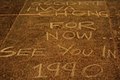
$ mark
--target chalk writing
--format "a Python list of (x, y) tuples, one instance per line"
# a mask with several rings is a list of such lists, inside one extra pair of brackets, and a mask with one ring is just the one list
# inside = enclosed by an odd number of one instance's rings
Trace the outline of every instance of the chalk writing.
[(106, 45), (104, 45), (102, 51), (102, 56), (108, 58), (110, 58), (112, 56), (114, 58), (116, 58), (116, 52), (117, 54), (116, 50), (113, 51), (109, 49), (107, 49)]
[[(97, 64), (91, 64), (93, 65), (88, 65), (88, 66), (84, 68), (82, 72), (83, 72), (82, 75), (84, 75), (84, 76), (89, 78), (92, 77), (96, 77), (102, 74), (103, 73), (103, 69), (101, 65)], [(99, 70), (100, 71), (95, 74), (92, 74), (88, 75), (87, 72), (87, 70), (91, 67), (97, 67)]]
[[(21, 57), (19, 56), (23, 57), (21, 56), (28, 57), (40, 57), (44, 56), (44, 57), (46, 56), (48, 52), (47, 53), (47, 48), (26, 48), (18, 49), (17, 51), (12, 49), (14, 49), (14, 47), (10, 46), (11, 47), (7, 47), (0, 50), (0, 57), (5, 57), (3, 58), (8, 57), (16, 56)], [(73, 44), (69, 45), (69, 47), (63, 45), (57, 44), (56, 47), (57, 50), (58, 48), (59, 52), (60, 53), (56, 53), (59, 55), (66, 56), (66, 55), (77, 56), (81, 54), (85, 57), (89, 57), (96, 54), (93, 53), (97, 53), (95, 49), (91, 48), (86, 48), (80, 49), (82, 48), (75, 48), (77, 47)], [(114, 50), (109, 49), (106, 45), (103, 45), (100, 49), (99, 53), (100, 51), (100, 53), (103, 58), (112, 58), (116, 59), (117, 57), (117, 52), (118, 51)], [(49, 56), (50, 58), (50, 55)]]
[[(54, 75), (54, 77), (61, 76), (62, 73), (63, 75), (65, 71), (66, 72), (68, 73), (70, 77), (75, 77), (75, 76), (78, 72), (79, 71), (80, 73), (79, 68), (78, 70), (76, 66), (78, 66), (78, 63), (77, 62), (65, 63), (63, 66), (62, 63), (58, 62), (49, 64), (48, 65), (43, 67), (43, 64), (39, 64), (33, 68), (36, 69), (33, 71), (37, 72), (38, 76), (37, 74), (34, 78), (45, 78), (49, 76), (50, 75), (44, 75), (44, 73), (42, 72), (44, 69), (48, 71), (49, 73)], [(80, 75), (83, 75), (83, 77), (88, 77), (86, 78), (93, 77), (98, 77), (99, 76), (104, 72), (102, 66), (98, 64), (90, 64), (92, 65), (85, 66), (82, 70)], [(92, 69), (90, 68), (94, 68), (97, 69), (97, 73), (95, 69), (94, 71), (96, 73), (92, 74), (88, 74), (87, 70), (88, 71)], [(93, 72), (92, 70), (91, 72)]]
[(50, 22), (50, 28), (52, 29), (57, 28), (64, 29), (62, 28), (71, 29), (80, 29), (78, 30), (86, 29), (95, 31), (96, 29), (94, 25), (95, 23), (92, 21), (83, 21), (79, 22), (78, 23), (76, 22), (67, 22), (69, 23), (61, 22)]
[(46, 48), (41, 48), (37, 49), (33, 48), (35, 49), (29, 48), (25, 48), (17, 50), (19, 51), (14, 51), (13, 48), (15, 47), (5, 47), (7, 48), (2, 48), (4, 49), (0, 50), (0, 57), (11, 57), (16, 55), (17, 56), (22, 56), (26, 57), (31, 56), (31, 57), (36, 56), (45, 56), (46, 52)]
[(96, 6), (105, 5), (105, 2), (103, 1), (91, 1), (93, 2), (89, 1), (72, 1), (74, 0), (68, 1), (54, 1), (54, 2), (50, 0), (43, 2), (32, 2), (31, 5), (87, 5), (85, 6), (90, 5), (94, 6), (95, 5)]
[[(67, 48), (61, 45), (58, 45), (58, 46), (60, 49), (63, 49), (65, 51), (62, 53), (62, 55), (66, 55), (67, 53), (70, 53), (71, 55), (79, 55), (79, 54), (83, 54), (84, 56), (90, 56), (93, 53), (93, 49), (83, 49), (82, 51), (81, 49), (73, 48), (74, 47), (74, 45), (71, 45)], [(86, 51), (88, 51), (86, 52)], [(88, 52), (88, 53), (87, 52)], [(87, 54), (86, 54), (87, 53)]]
[[(39, 14), (39, 16), (70, 16), (68, 15), (75, 16), (90, 16), (103, 17), (107, 17), (109, 16), (108, 12), (104, 10), (102, 11), (92, 11), (88, 9), (87, 9), (86, 11), (84, 10), (77, 9), (77, 7), (75, 7), (76, 5), (81, 6), (85, 6), (86, 4), (87, 8), (89, 8), (91, 6), (91, 2), (87, 1), (89, 2), (83, 1), (82, 2), (80, 1), (81, 2), (77, 1), (79, 2), (71, 1), (74, 3), (68, 2), (52, 2), (54, 3), (49, 2), (45, 2), (43, 3), (39, 2), (35, 2), (31, 3), (31, 4), (27, 9), (27, 13), (30, 13)], [(92, 2), (92, 6), (95, 6), (100, 7), (99, 2), (100, 4), (102, 3), (99, 1), (97, 2)], [(105, 2), (103, 1), (101, 2), (103, 3)], [(43, 7), (46, 6), (48, 7)], [(51, 5), (52, 4), (54, 5)]]
[(61, 38), (61, 37), (66, 40), (71, 40), (76, 38), (77, 36), (77, 39), (83, 39), (90, 40), (92, 37), (93, 32), (92, 31), (84, 33), (77, 32), (71, 31), (67, 31), (63, 32), (63, 33), (60, 37), (59, 32), (58, 33), (57, 31), (53, 34), (49, 32), (46, 32), (46, 38), (47, 40), (51, 40), (50, 37), (51, 37), (56, 40), (60, 40), (58, 39)]

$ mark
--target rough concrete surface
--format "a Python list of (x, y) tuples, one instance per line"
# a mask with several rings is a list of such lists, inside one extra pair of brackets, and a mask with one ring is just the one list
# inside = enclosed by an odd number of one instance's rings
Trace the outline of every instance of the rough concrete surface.
[(0, 80), (120, 80), (120, 23), (120, 1), (118, 0), (60, 0), (0, 0), (0, 66)]

